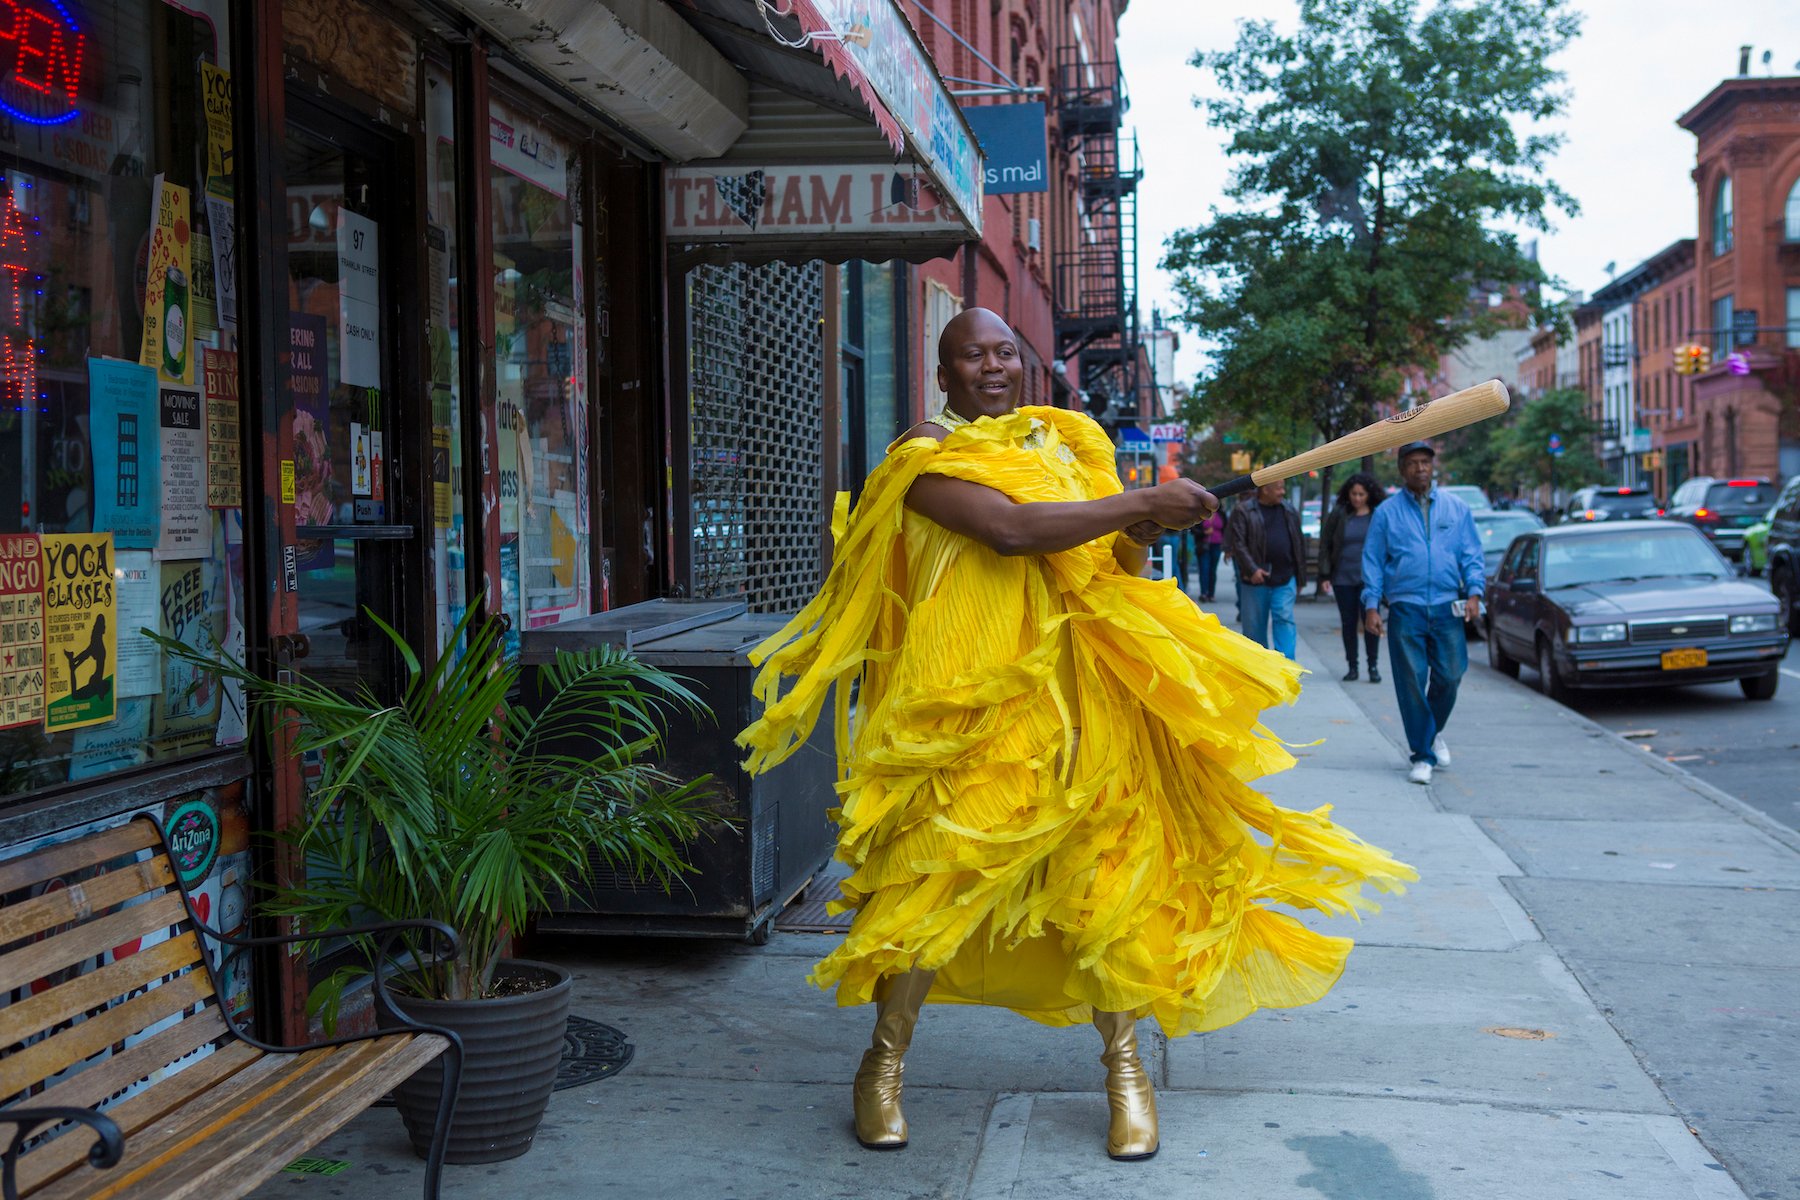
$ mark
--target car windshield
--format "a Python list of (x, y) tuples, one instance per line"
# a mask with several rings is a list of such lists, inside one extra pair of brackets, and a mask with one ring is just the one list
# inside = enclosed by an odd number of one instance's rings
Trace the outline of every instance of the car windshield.
[(1589, 505), (1593, 509), (1609, 511), (1636, 511), (1655, 506), (1654, 498), (1647, 493), (1628, 493), (1624, 494), (1603, 491), (1594, 495)]
[(1747, 484), (1715, 483), (1708, 488), (1703, 505), (1718, 511), (1737, 513), (1753, 510), (1760, 512), (1765, 511), (1776, 497), (1776, 488), (1767, 484)]
[(1605, 582), (1624, 582), (1655, 578), (1695, 576), (1713, 578), (1731, 578), (1728, 567), (1699, 535), (1685, 528), (1662, 531), (1633, 531), (1563, 538), (1545, 538), (1544, 588), (1549, 589), (1573, 587)]
[(1540, 527), (1542, 523), (1529, 515), (1504, 513), (1476, 516), (1476, 526), (1484, 553), (1491, 555), (1502, 551), (1519, 535)]
[(1485, 493), (1480, 487), (1472, 485), (1443, 485), (1439, 489), (1460, 499), (1471, 509), (1477, 511), (1491, 509), (1492, 505)]

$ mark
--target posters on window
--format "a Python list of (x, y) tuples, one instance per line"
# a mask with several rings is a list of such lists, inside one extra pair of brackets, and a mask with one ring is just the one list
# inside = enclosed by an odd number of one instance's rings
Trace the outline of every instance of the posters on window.
[[(325, 317), (301, 312), (289, 312), (289, 362), (285, 380), (294, 429), (293, 490), (294, 520), (299, 527), (332, 524), (335, 507), (326, 353), (327, 334)], [(301, 540), (297, 565), (300, 571), (327, 569), (336, 564), (331, 540)]]
[(233, 195), (233, 173), (235, 168), (233, 138), (233, 102), (231, 72), (206, 61), (200, 65), (203, 104), (207, 123), (207, 163), (205, 189), (207, 196), (230, 200)]
[[(118, 700), (118, 713), (114, 721), (77, 730), (73, 733), (69, 777), (73, 781), (91, 778), (143, 764), (149, 757), (148, 743), (152, 698), (148, 696), (122, 697)], [(123, 644), (145, 640), (128, 636)]]
[(206, 506), (215, 509), (237, 508), (242, 502), (241, 417), (237, 353), (207, 348), (203, 355), (203, 391), (206, 408)]
[(160, 521), (160, 424), (156, 372), (149, 367), (113, 359), (93, 358), (88, 360), (90, 396), (90, 444), (94, 484), (94, 527), (109, 530), (119, 548), (150, 549), (157, 545)]
[(39, 538), (30, 534), (0, 534), (0, 729), (42, 723), (45, 710), (45, 668), (43, 563)]
[(338, 208), (336, 236), (339, 277), (339, 381), (348, 387), (380, 388), (380, 308), (379, 230), (376, 222), (346, 208)]
[[(210, 560), (160, 562), (160, 589), (158, 599), (160, 631), (164, 636), (183, 643), (207, 657), (217, 657), (221, 649), (224, 610), (223, 579), (219, 564)], [(159, 756), (171, 756), (214, 744), (222, 689), (216, 673), (167, 657), (158, 704), (153, 712), (152, 734)]]
[(235, 227), (235, 206), (233, 201), (209, 195), (206, 199), (209, 233), (212, 254), (215, 300), (222, 329), (235, 329), (238, 320)]
[(164, 559), (185, 559), (207, 555), (211, 542), (206, 491), (207, 442), (200, 392), (194, 388), (164, 384), (159, 390), (159, 419), (161, 439), (160, 535), (156, 548), (157, 557)]
[(121, 550), (115, 556), (116, 603), (122, 635), (118, 645), (115, 690), (121, 698), (153, 695), (161, 691), (162, 654), (156, 644), (138, 633), (142, 629), (160, 629), (158, 609), (160, 574), (152, 552)]
[(193, 379), (192, 342), (192, 238), (188, 189), (157, 176), (153, 194), (153, 223), (147, 268), (143, 333), (139, 359), (141, 365), (153, 368), (162, 382), (191, 384)]
[(116, 584), (114, 573), (114, 540), (112, 532), (77, 534), (46, 534), (41, 536), (45, 589), (46, 683), (46, 729), (51, 732), (107, 722), (114, 718), (117, 635)]

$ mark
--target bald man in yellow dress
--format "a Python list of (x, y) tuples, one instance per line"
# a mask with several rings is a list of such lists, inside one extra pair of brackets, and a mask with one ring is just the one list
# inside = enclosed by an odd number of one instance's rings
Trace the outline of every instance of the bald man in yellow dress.
[(1149, 1015), (1171, 1036), (1226, 1026), (1261, 1007), (1292, 1007), (1319, 999), (1339, 977), (1351, 942), (1311, 931), (1273, 904), (1339, 913), (1373, 910), (1362, 889), (1397, 890), (1413, 871), (1329, 821), (1329, 805), (1304, 813), (1279, 808), (1247, 783), (1294, 763), (1259, 714), (1298, 695), (1298, 666), (1224, 628), (1174, 586), (1140, 578), (1148, 541), (1203, 520), (1218, 502), (1185, 478), (1124, 493), (1107, 434), (1083, 413), (1019, 405), (1022, 366), (1016, 335), (994, 312), (972, 308), (949, 322), (938, 344), (943, 410), (900, 437), (868, 479), (854, 513), (839, 496), (832, 571), (817, 598), (753, 655), (765, 714), (738, 738), (758, 773), (785, 759), (807, 737), (834, 688), (840, 772), (839, 859), (853, 867), (836, 908), (855, 912), (846, 940), (815, 968), (814, 983), (836, 988), (839, 1005), (876, 1003), (875, 1032), (852, 1089), (856, 1138), (869, 1149), (900, 1149), (910, 1137), (900, 1104), (903, 1061), (923, 1002), (999, 1005), (1051, 1026), (1093, 1022), (1102, 1037), (1110, 1120), (1106, 1150), (1116, 1160), (1148, 1159), (1159, 1147), (1154, 1095), (1137, 1051), (1136, 1021)]

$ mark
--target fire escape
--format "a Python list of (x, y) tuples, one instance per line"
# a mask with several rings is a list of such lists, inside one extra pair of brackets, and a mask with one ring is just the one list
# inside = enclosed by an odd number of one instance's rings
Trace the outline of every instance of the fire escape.
[(1060, 135), (1079, 172), (1080, 192), (1076, 245), (1060, 249), (1054, 267), (1057, 355), (1063, 359), (1079, 354), (1078, 386), (1086, 395), (1089, 410), (1109, 425), (1139, 419), (1138, 371), (1136, 187), (1142, 175), (1135, 136), (1127, 138), (1120, 127), (1128, 103), (1118, 62), (1087, 62), (1072, 44), (1058, 50), (1055, 102)]

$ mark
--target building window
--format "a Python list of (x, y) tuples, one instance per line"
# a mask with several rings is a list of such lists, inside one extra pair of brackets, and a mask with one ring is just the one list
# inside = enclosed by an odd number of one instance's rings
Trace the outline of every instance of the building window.
[(489, 112), (492, 263), (490, 287), (495, 316), (495, 387), (498, 416), (500, 571), (503, 606), (516, 630), (541, 627), (588, 614), (591, 606), (585, 242), (580, 195), (582, 176), (574, 141), (496, 95)]
[(1800, 348), (1800, 287), (1791, 287), (1786, 290), (1786, 347), (1791, 348)]
[(1721, 358), (1730, 351), (1733, 316), (1733, 296), (1728, 295), (1712, 300), (1711, 340), (1715, 358)]
[(1800, 242), (1800, 179), (1796, 179), (1788, 194), (1785, 205), (1784, 239), (1789, 242)]
[(232, 5), (214, 5), (208, 18), (153, 0), (86, 5), (79, 28), (63, 4), (16, 4), (10, 74), (0, 81), (0, 349), (0, 802), (37, 789), (201, 754), (244, 740), (243, 692), (170, 656), (139, 631), (148, 629), (205, 653), (244, 656), (246, 637), (235, 279), (218, 274), (235, 240), (229, 148), (209, 126), (203, 96), (229, 96)]
[(1727, 175), (1720, 179), (1715, 189), (1712, 216), (1712, 251), (1714, 255), (1722, 255), (1730, 251), (1733, 245), (1733, 203), (1731, 178)]

